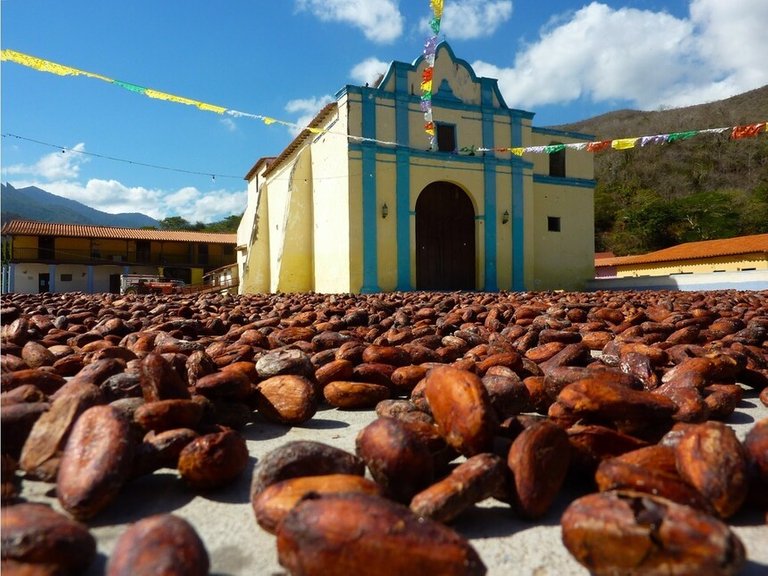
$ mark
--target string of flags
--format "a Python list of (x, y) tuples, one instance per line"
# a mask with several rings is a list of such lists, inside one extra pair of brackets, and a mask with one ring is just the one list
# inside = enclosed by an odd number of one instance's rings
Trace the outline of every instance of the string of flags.
[[(56, 63), (9, 49), (1, 49), (0, 60), (14, 62), (33, 69), (62, 76), (83, 76), (100, 80), (151, 98), (192, 106), (204, 111), (259, 120), (267, 126), (277, 124), (317, 134), (329, 134), (338, 135), (357, 142), (367, 142), (390, 147), (401, 147), (399, 143), (352, 135), (316, 127), (304, 126), (267, 116), (235, 110), (109, 78), (105, 76)], [(655, 144), (666, 144), (689, 139), (701, 134), (729, 134), (731, 139), (754, 137), (768, 130), (768, 121), (754, 124), (643, 136), (596, 141), (589, 141), (541, 146), (488, 148), (471, 146), (460, 149), (458, 154), (491, 153), (508, 153), (518, 156), (525, 154), (553, 154), (567, 149), (594, 152), (599, 152), (612, 149), (623, 150)], [(430, 137), (430, 145), (434, 149), (436, 137), (432, 114), (432, 78), (437, 37), (437, 32), (425, 44), (425, 55), (428, 65), (423, 74), (421, 108), (425, 116), (425, 129)], [(432, 30), (439, 30), (444, 0), (430, 0), (433, 9)]]
[[(258, 120), (267, 125), (277, 124), (300, 130), (307, 130), (314, 134), (335, 133), (330, 130), (298, 124), (263, 115), (244, 112), (160, 91), (124, 81), (114, 79), (101, 75), (57, 63), (9, 49), (1, 49), (0, 54), (0, 60), (14, 62), (33, 69), (62, 76), (83, 76), (103, 81), (135, 93), (152, 98), (195, 107), (203, 111), (212, 112), (217, 114), (248, 118)], [(356, 141), (377, 143), (397, 147), (396, 143), (377, 140), (369, 138), (336, 133)]]
[(433, 15), (430, 21), (430, 26), (432, 34), (425, 43), (423, 53), (426, 66), (422, 74), (422, 81), (420, 87), (422, 92), (421, 99), (421, 110), (424, 115), (424, 129), (429, 138), (430, 147), (434, 150), (436, 146), (436, 134), (435, 125), (433, 121), (432, 102), (433, 75), (440, 28), (443, 10), (443, 0), (430, 0), (431, 9)]
[(757, 136), (760, 132), (768, 130), (768, 122), (761, 122), (755, 124), (679, 132), (608, 140), (581, 142), (541, 146), (519, 147), (485, 148), (475, 148), (476, 152), (509, 153), (520, 156), (526, 153), (539, 153), (552, 154), (568, 149), (592, 152), (599, 152), (610, 149), (623, 150), (639, 147), (644, 147), (650, 144), (666, 144), (689, 139), (701, 134), (722, 134), (729, 133), (731, 139), (739, 139)]

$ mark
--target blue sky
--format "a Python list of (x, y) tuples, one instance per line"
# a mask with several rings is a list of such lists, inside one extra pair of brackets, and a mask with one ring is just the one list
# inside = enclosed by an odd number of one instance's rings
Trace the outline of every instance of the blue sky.
[[(2, 47), (115, 79), (240, 111), (268, 116), (303, 125), (344, 85), (370, 81), (393, 60), (411, 62), (421, 54), (430, 15), (429, 0), (0, 0)], [(624, 0), (593, 2), (558, 0), (446, 0), (441, 37), (449, 42), (456, 55), (472, 64), (478, 75), (495, 77), (509, 106), (535, 112), (534, 125), (545, 126), (567, 123), (621, 108), (653, 110), (718, 100), (768, 84), (768, 2), (764, 0)], [(139, 211), (157, 218), (180, 216), (192, 221), (212, 222), (244, 210), (246, 185), (243, 177), (259, 157), (277, 155), (295, 135), (288, 127), (201, 111), (193, 107), (147, 98), (102, 81), (83, 77), (61, 77), (4, 61), (2, 65), (2, 134), (2, 157), (1, 179), (18, 187), (33, 185), (108, 212)], [(162, 170), (141, 165), (149, 164), (182, 170)], [(68, 148), (66, 152), (30, 140)]]

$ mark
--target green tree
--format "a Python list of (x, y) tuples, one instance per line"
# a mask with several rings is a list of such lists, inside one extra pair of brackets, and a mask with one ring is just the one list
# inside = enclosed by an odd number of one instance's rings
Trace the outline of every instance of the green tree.
[(208, 224), (205, 229), (209, 232), (226, 233), (236, 233), (238, 227), (243, 214), (239, 215), (232, 215), (227, 217), (220, 221)]
[(706, 240), (731, 237), (740, 235), (740, 209), (744, 201), (743, 194), (738, 191), (729, 192), (723, 191), (702, 191), (691, 194), (676, 201), (679, 218), (679, 241), (684, 242)]
[(674, 201), (666, 199), (654, 191), (648, 190), (640, 190), (622, 206), (617, 211), (614, 227), (609, 237), (613, 251), (618, 254), (628, 254), (641, 253), (660, 249), (676, 243), (676, 238), (674, 229), (679, 217), (677, 208)]
[(188, 221), (182, 217), (178, 216), (172, 216), (164, 219), (160, 221), (161, 229), (165, 230), (182, 231), (186, 231), (193, 230), (193, 225)]
[(755, 190), (752, 194), (748, 194), (744, 202), (740, 217), (740, 227), (743, 234), (757, 234), (768, 233), (768, 182), (765, 182)]

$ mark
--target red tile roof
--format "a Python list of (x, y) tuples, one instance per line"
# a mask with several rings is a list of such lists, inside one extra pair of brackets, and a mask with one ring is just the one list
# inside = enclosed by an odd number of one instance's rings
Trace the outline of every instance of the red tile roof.
[(3, 235), (32, 236), (45, 236), (137, 240), (184, 242), (229, 244), (236, 245), (236, 234), (229, 234), (139, 229), (87, 225), (54, 223), (23, 220), (13, 220), (4, 224), (0, 232)]
[(681, 244), (650, 253), (640, 255), (595, 259), (595, 267), (650, 264), (674, 261), (712, 258), (726, 256), (735, 256), (756, 253), (768, 253), (768, 234), (758, 234), (760, 235), (743, 236), (734, 238), (692, 242)]

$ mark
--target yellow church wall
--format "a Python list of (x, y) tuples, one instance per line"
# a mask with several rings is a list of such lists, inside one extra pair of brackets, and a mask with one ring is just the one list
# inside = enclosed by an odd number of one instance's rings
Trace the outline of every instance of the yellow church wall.
[[(594, 153), (580, 150), (565, 149), (566, 163), (565, 176), (569, 178), (594, 179), (593, 165)], [(555, 134), (532, 132), (530, 142), (523, 146), (546, 146), (557, 143), (566, 144), (584, 141), (580, 139)], [(539, 174), (548, 175), (550, 159), (549, 154), (543, 153), (529, 153), (524, 155), (525, 159), (533, 163), (535, 173)]]
[[(535, 194), (532, 227), (534, 231), (534, 252), (533, 289), (582, 289), (587, 280), (594, 277), (594, 247), (593, 232), (594, 228), (593, 195), (592, 189), (586, 188), (561, 187), (537, 184)], [(548, 217), (560, 217), (560, 232), (548, 230)]]
[[(466, 67), (455, 64), (448, 56), (446, 47), (442, 46), (437, 50), (433, 76), (435, 80), (433, 87), (433, 97), (440, 97), (440, 85), (443, 78), (448, 79), (454, 96), (458, 98), (465, 104), (480, 106), (481, 102), (481, 93), (480, 84), (475, 82)], [(421, 80), (421, 76), (426, 65), (426, 61), (422, 61), (416, 72), (409, 75), (416, 81), (417, 90)]]
[[(512, 145), (512, 131), (510, 119), (508, 116), (496, 115), (494, 117), (494, 142), (497, 147), (508, 147)], [(508, 162), (511, 154), (507, 152), (497, 152), (493, 155), (501, 161)]]
[[(397, 286), (397, 246), (396, 227), (397, 223), (396, 212), (396, 164), (393, 155), (378, 154), (377, 159), (377, 177), (376, 181), (377, 199), (376, 205), (377, 243), (377, 266), (379, 287), (384, 291), (394, 291)], [(382, 208), (385, 203), (387, 206), (388, 214), (386, 218), (382, 218)]]
[(278, 289), (279, 280), (280, 260), (285, 230), (285, 222), (289, 196), (289, 191), (292, 181), (293, 161), (280, 167), (269, 175), (267, 211), (269, 246), (269, 269), (271, 270), (269, 291), (275, 293)]
[[(496, 179), (497, 197), (496, 224), (497, 278), (498, 289), (509, 291), (512, 287), (512, 228), (513, 222), (512, 215), (513, 211), (512, 202), (512, 175), (510, 169), (497, 171)], [(509, 215), (507, 223), (502, 222), (505, 211)]]
[[(313, 246), (314, 276), (314, 289), (322, 293), (350, 292), (350, 237), (348, 232), (350, 216), (349, 165), (347, 161), (347, 142), (345, 138), (329, 134), (318, 137), (312, 145), (312, 173), (314, 185), (312, 210), (314, 214)], [(331, 129), (335, 132), (346, 132), (346, 119), (342, 113)]]
[[(527, 168), (523, 170), (523, 180), (524, 184), (523, 197), (523, 217), (524, 221), (523, 238), (523, 272), (524, 278), (523, 283), (526, 290), (532, 290), (536, 289), (535, 281), (536, 271), (535, 266), (536, 248), (534, 224), (536, 189), (531, 178), (531, 170)], [(513, 234), (514, 232), (514, 221), (513, 224)]]
[(278, 265), (273, 282), (277, 281), (276, 292), (296, 292), (314, 290), (313, 273), (312, 178), (311, 148), (304, 148), (297, 155), (294, 161), (289, 185), (285, 199), (285, 207), (282, 226), (278, 225), (278, 230), (283, 233), (279, 236)]
[(640, 276), (664, 276), (674, 274), (729, 272), (735, 272), (747, 270), (768, 270), (768, 256), (764, 253), (754, 253), (745, 255), (717, 257), (701, 259), (631, 265), (621, 265), (617, 267), (617, 276), (621, 277)]
[(359, 292), (363, 284), (363, 228), (362, 205), (362, 155), (358, 152), (350, 152), (349, 157), (349, 237), (350, 241), (349, 254), (350, 281), (349, 292)]
[(379, 99), (376, 102), (376, 139), (388, 142), (393, 142), (397, 141), (396, 130), (395, 109), (393, 100)]
[(268, 204), (269, 200), (269, 185), (264, 184), (259, 192), (255, 226), (256, 226), (256, 242), (251, 247), (252, 255), (249, 251), (248, 268), (248, 282), (255, 292), (265, 293), (270, 291), (271, 283), (271, 275), (270, 262), (271, 262), (270, 224)]
[(237, 256), (239, 279), (239, 285), (238, 290), (240, 294), (269, 292), (270, 286), (269, 224), (267, 207), (268, 197), (268, 186), (264, 180), (264, 172), (269, 164), (263, 163), (259, 172), (251, 177), (248, 183), (247, 195), (248, 203), (237, 231), (237, 246), (248, 246), (246, 251), (238, 250)]

